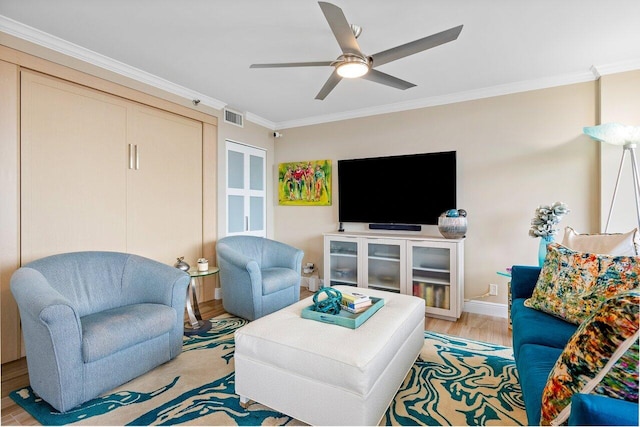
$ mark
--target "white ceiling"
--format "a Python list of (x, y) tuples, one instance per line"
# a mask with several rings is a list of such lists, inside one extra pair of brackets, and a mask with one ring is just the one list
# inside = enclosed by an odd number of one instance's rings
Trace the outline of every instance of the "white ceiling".
[(596, 79), (593, 70), (601, 74), (640, 68), (640, 0), (329, 0), (343, 9), (348, 21), (364, 28), (358, 42), (363, 51), (370, 55), (461, 24), (465, 25), (457, 40), (381, 66), (379, 70), (418, 85), (403, 91), (364, 80), (343, 80), (322, 102), (314, 98), (332, 71), (331, 67), (303, 68), (249, 69), (251, 63), (319, 61), (335, 60), (341, 52), (316, 0), (0, 0), (0, 31), (50, 47), (152, 83), (177, 89), (219, 109), (223, 104), (248, 115), (253, 120), (276, 129), (496, 95)]

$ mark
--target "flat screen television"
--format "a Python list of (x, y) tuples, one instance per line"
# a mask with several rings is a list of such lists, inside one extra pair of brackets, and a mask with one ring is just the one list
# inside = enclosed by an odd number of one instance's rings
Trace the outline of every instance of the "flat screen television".
[(449, 151), (406, 155), (338, 160), (338, 194), (339, 222), (373, 223), (380, 225), (406, 224), (411, 225), (436, 225), (440, 214), (447, 210), (456, 208), (456, 151)]

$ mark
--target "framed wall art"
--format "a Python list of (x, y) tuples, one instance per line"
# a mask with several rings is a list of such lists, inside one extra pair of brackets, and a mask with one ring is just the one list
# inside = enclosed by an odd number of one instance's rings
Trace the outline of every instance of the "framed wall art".
[(279, 205), (300, 206), (329, 206), (332, 204), (331, 177), (332, 171), (331, 164), (331, 160), (316, 160), (312, 161), (302, 161), (296, 162), (280, 163), (278, 167), (278, 195)]

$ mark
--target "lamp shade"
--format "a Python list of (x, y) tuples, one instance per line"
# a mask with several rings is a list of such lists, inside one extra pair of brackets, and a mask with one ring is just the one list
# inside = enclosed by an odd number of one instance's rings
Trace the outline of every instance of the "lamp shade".
[(617, 123), (608, 123), (596, 126), (584, 127), (583, 132), (594, 139), (611, 144), (623, 146), (627, 144), (640, 142), (640, 126), (627, 126)]

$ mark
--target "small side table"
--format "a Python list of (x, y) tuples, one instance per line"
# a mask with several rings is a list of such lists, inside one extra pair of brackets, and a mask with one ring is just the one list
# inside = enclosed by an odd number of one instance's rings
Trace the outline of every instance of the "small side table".
[(198, 305), (196, 293), (196, 279), (202, 277), (210, 276), (219, 272), (219, 268), (211, 266), (207, 271), (199, 271), (195, 269), (188, 270), (188, 274), (191, 276), (190, 283), (187, 289), (186, 308), (189, 320), (189, 324), (185, 324), (184, 331), (185, 335), (194, 335), (208, 331), (212, 326), (210, 320), (203, 320)]
[[(508, 329), (512, 329), (511, 312), (512, 301), (511, 288), (511, 281), (510, 279), (507, 284), (508, 300)], [(504, 270), (506, 271), (497, 271), (497, 274), (503, 276), (507, 277), (511, 279), (511, 268), (508, 268)]]

